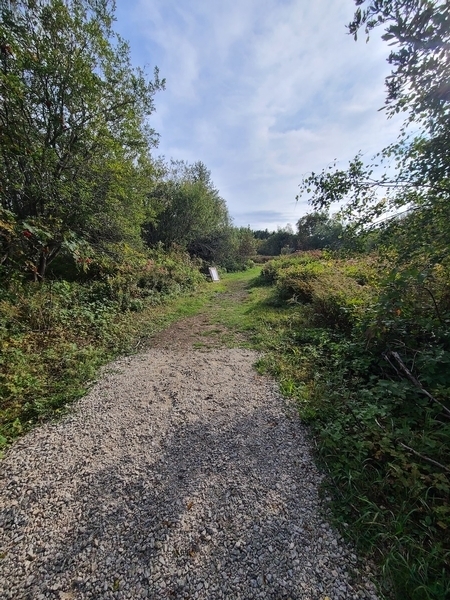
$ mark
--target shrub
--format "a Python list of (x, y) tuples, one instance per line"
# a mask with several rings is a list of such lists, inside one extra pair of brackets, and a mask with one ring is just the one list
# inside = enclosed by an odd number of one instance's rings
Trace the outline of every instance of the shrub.
[(312, 305), (313, 322), (314, 326), (349, 331), (359, 319), (363, 308), (370, 300), (373, 295), (373, 290), (370, 285), (361, 286), (362, 274), (366, 274), (365, 284), (376, 277), (369, 273), (369, 269), (364, 267), (364, 261), (360, 260), (351, 262), (334, 259), (324, 253), (310, 252), (285, 259), (279, 259), (267, 264), (263, 270), (263, 276), (266, 281), (276, 282), (276, 287), (279, 299), (285, 302), (294, 303), (304, 303)]
[[(310, 422), (316, 435), (318, 454), (329, 472), (336, 519), (359, 546), (380, 560), (386, 585), (383, 589), (389, 597), (443, 600), (450, 595), (449, 552), (450, 511), (448, 500), (450, 489), (450, 427), (450, 331), (450, 270), (447, 256), (435, 264), (417, 262), (390, 268), (386, 257), (380, 268), (375, 257), (352, 258), (345, 261), (323, 256), (315, 263), (295, 258), (288, 262), (273, 261), (268, 264), (268, 277), (274, 282), (277, 293), (292, 308), (281, 316), (278, 332), (272, 325), (271, 337), (276, 339), (276, 350), (270, 354), (269, 371), (279, 378), (282, 391), (296, 397), (302, 418)], [(288, 316), (292, 321), (288, 328), (280, 322)]]
[(321, 251), (309, 251), (307, 252), (299, 252), (292, 255), (281, 256), (281, 257), (266, 262), (261, 272), (261, 277), (268, 283), (273, 283), (277, 280), (279, 275), (286, 269), (300, 265), (307, 264), (318, 261), (326, 255)]
[(286, 300), (304, 302), (308, 303), (312, 301), (313, 293), (313, 283), (326, 272), (327, 266), (320, 262), (309, 262), (287, 266), (278, 272), (276, 280), (277, 288), (280, 298)]
[(312, 304), (314, 312), (313, 323), (317, 326), (349, 332), (352, 328), (360, 320), (361, 313), (369, 298), (369, 294), (365, 293), (361, 286), (350, 280), (342, 280), (339, 276), (331, 275), (326, 275), (313, 283), (312, 300)]
[(188, 255), (176, 249), (167, 253), (158, 248), (147, 256), (126, 247), (122, 250), (131, 260), (114, 263), (110, 257), (102, 255), (95, 258), (83, 282), (65, 281), (48, 281), (38, 284), (16, 279), (0, 288), (0, 446), (27, 429), (35, 422), (61, 411), (69, 400), (79, 395), (86, 381), (91, 379), (99, 365), (118, 353), (125, 351), (136, 333), (127, 314), (143, 310), (147, 304), (159, 304), (165, 299), (193, 289), (205, 280)]

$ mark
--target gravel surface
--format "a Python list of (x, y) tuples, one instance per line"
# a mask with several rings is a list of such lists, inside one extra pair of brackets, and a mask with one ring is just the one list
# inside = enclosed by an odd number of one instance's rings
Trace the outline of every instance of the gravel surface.
[(241, 349), (211, 349), (207, 352), (161, 344), (145, 353), (111, 363), (90, 393), (75, 405), (72, 414), (59, 423), (38, 428), (14, 444), (0, 465), (0, 598), (5, 600), (140, 599), (303, 599), (308, 600), (377, 599), (375, 589), (368, 579), (369, 568), (358, 566), (356, 557), (324, 518), (317, 493), (321, 477), (313, 462), (305, 428), (279, 395), (273, 382), (254, 372), (255, 352)]

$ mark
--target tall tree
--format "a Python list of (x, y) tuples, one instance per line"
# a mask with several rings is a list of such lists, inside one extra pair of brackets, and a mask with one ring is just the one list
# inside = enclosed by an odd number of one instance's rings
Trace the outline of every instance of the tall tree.
[(131, 197), (126, 211), (116, 211), (121, 202), (124, 178), (132, 179), (138, 161), (156, 141), (155, 133), (146, 125), (146, 117), (154, 111), (153, 97), (163, 86), (156, 69), (150, 82), (142, 71), (131, 67), (128, 45), (113, 32), (114, 1), (106, 0), (16, 0), (0, 3), (0, 163), (1, 206), (29, 232), (29, 259), (39, 279), (43, 277), (47, 266), (67, 241), (86, 236), (98, 216), (107, 215), (106, 219), (120, 229), (120, 221), (133, 212)]
[[(328, 208), (332, 202), (347, 200), (346, 217), (360, 224), (360, 231), (367, 231), (367, 225), (381, 219), (379, 227), (392, 229), (401, 226), (403, 233), (397, 240), (415, 240), (404, 247), (406, 260), (413, 254), (421, 254), (433, 261), (439, 261), (450, 243), (450, 236), (447, 224), (450, 216), (450, 5), (446, 0), (355, 0), (357, 7), (353, 20), (349, 25), (349, 32), (356, 37), (361, 28), (368, 34), (377, 27), (385, 27), (384, 39), (393, 47), (387, 60), (394, 68), (386, 80), (387, 93), (385, 106), (388, 116), (403, 111), (408, 114), (398, 141), (382, 151), (373, 165), (365, 165), (359, 156), (349, 163), (349, 169), (313, 173), (302, 181), (301, 192), (311, 194), (311, 203), (317, 209)], [(393, 221), (392, 214), (408, 211), (415, 217)], [(395, 167), (379, 175), (380, 159), (382, 164)], [(413, 123), (415, 132), (412, 136), (407, 127)], [(396, 238), (391, 234), (388, 238), (392, 241)]]
[(212, 182), (210, 172), (203, 163), (199, 162), (192, 165), (182, 162), (173, 162), (167, 168), (165, 178), (156, 184), (151, 195), (151, 204), (159, 207), (157, 216), (154, 222), (148, 224), (146, 231), (146, 238), (148, 243), (153, 244), (161, 242), (167, 246), (177, 244), (182, 246), (195, 245), (196, 241), (208, 238), (229, 226), (230, 221), (226, 204)]

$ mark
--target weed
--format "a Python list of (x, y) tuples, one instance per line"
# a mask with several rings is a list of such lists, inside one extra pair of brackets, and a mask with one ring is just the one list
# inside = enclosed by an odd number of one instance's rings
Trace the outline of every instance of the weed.
[[(93, 379), (99, 367), (119, 354), (132, 351), (152, 335), (172, 321), (197, 311), (210, 296), (212, 291), (187, 257), (181, 253), (166, 254), (156, 250), (150, 260), (142, 261), (140, 256), (135, 266), (104, 264), (96, 268), (104, 270), (97, 274), (101, 278), (81, 283), (62, 281), (52, 281), (38, 285), (14, 281), (0, 291), (0, 449), (36, 424), (62, 414), (70, 402), (85, 393), (88, 381)], [(189, 296), (203, 281), (204, 295)]]

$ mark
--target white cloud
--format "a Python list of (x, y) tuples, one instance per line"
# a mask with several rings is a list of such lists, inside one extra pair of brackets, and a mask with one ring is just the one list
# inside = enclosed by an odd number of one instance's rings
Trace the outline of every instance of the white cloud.
[[(295, 221), (307, 210), (303, 203), (294, 202), (298, 184), (303, 174), (312, 170), (318, 171), (336, 158), (348, 161), (360, 150), (371, 155), (394, 139), (398, 130), (398, 122), (389, 122), (377, 110), (384, 102), (384, 78), (388, 72), (387, 47), (376, 38), (366, 45), (363, 40), (356, 43), (346, 34), (345, 25), (352, 17), (353, 4), (339, 0), (241, 0), (237, 3), (199, 0), (118, 0), (118, 27), (131, 44), (135, 61), (159, 65), (162, 76), (167, 78), (167, 90), (156, 98), (157, 113), (152, 125), (161, 133), (161, 153), (191, 161), (202, 160), (212, 171), (213, 179), (225, 198), (237, 224), (247, 224), (250, 213), (259, 219), (262, 214), (282, 215), (280, 225)], [(261, 222), (250, 223), (257, 229)]]

